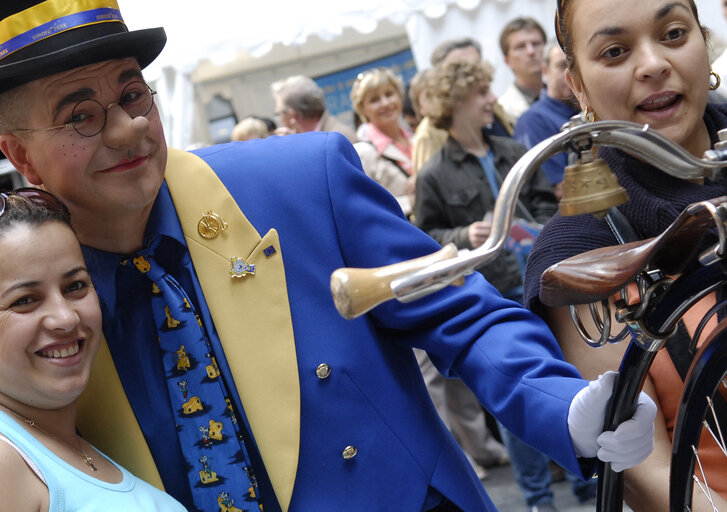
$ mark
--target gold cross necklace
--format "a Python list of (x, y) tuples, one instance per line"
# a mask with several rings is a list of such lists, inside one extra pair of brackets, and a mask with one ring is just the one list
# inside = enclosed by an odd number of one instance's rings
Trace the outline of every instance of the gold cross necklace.
[(33, 420), (29, 419), (13, 410), (3, 406), (3, 408), (12, 413), (24, 421), (30, 426), (38, 430), (49, 438), (53, 439), (62, 444), (66, 445), (79, 455), (85, 464), (89, 467), (91, 471), (97, 471), (97, 468), (94, 463), (92, 458), (84, 451), (81, 439), (77, 436), (79, 447), (77, 450), (68, 443), (58, 438), (41, 427)]

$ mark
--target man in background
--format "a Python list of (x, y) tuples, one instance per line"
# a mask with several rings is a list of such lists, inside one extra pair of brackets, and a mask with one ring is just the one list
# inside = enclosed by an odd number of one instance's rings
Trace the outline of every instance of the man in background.
[(543, 51), (546, 39), (545, 32), (538, 22), (531, 18), (518, 17), (509, 22), (504, 28), (501, 33), (499, 42), (505, 62), (515, 75), (515, 80), (498, 99), (498, 104), (505, 112), (507, 121), (510, 127), (514, 127), (519, 117), (538, 99), (542, 85), (542, 71)]
[[(520, 118), (515, 127), (514, 138), (529, 149), (543, 140), (559, 132), (564, 123), (579, 112), (577, 103), (565, 77), (565, 70), (567, 66), (565, 54), (556, 41), (551, 41), (547, 46), (542, 70), (547, 86), (541, 91), (539, 100), (532, 105)], [(567, 163), (567, 154), (559, 153), (542, 164), (541, 168), (553, 187), (556, 197), (560, 200), (562, 196), (562, 185), (564, 170)]]
[(271, 87), (275, 102), (275, 112), (279, 119), (281, 126), (274, 132), (278, 135), (316, 131), (341, 133), (353, 143), (358, 140), (353, 129), (335, 118), (326, 110), (324, 92), (311, 78), (301, 75), (296, 75), (273, 83)]

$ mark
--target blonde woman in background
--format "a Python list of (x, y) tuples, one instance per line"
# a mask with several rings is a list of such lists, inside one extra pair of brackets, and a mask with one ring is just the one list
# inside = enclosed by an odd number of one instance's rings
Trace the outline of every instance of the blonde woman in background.
[(360, 142), (354, 145), (366, 174), (375, 180), (395, 196), (405, 215), (409, 217), (413, 210), (414, 179), (411, 158), (412, 152), (411, 135), (400, 123), (404, 90), (403, 81), (387, 68), (377, 68), (360, 73), (352, 87), (351, 96), (353, 108), (366, 124), (359, 133)]
[(246, 141), (258, 138), (265, 138), (270, 135), (268, 128), (264, 121), (253, 117), (247, 117), (238, 123), (233, 129), (231, 135), (231, 141)]

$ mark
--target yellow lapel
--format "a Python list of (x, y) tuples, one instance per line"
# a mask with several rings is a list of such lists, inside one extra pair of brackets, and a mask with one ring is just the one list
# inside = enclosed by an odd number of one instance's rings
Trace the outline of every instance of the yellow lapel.
[[(235, 201), (208, 165), (200, 158), (190, 153), (169, 149), (166, 178), (195, 268), (247, 416), (280, 504), (286, 511), (291, 498), (297, 469), (300, 434), (300, 395), (297, 363), (282, 255), (277, 233), (273, 228), (262, 238), (245, 217)], [(198, 222), (207, 211), (215, 212), (228, 227), (211, 240), (200, 236)], [(230, 276), (231, 258), (242, 258), (248, 265), (255, 265), (255, 275), (234, 278)], [(271, 256), (265, 256), (271, 246), (275, 250)]]
[(85, 439), (137, 476), (161, 489), (164, 488), (152, 457), (127, 398), (117, 373), (108, 347), (104, 338), (96, 357), (88, 386), (78, 401), (79, 412), (77, 422), (79, 430)]
[[(287, 511), (291, 498), (298, 464), (300, 431), (300, 396), (297, 362), (281, 251), (276, 230), (271, 230), (262, 238), (244, 216), (229, 193), (206, 163), (192, 154), (170, 149), (166, 178), (201, 285), (248, 418), (278, 500), (283, 510)], [(89, 441), (138, 476), (163, 489), (159, 475), (113, 364), (109, 349), (104, 341), (95, 362), (89, 386), (79, 401), (79, 429)], [(218, 214), (229, 226), (213, 239), (205, 239), (198, 232), (198, 222), (207, 210)], [(256, 274), (234, 279), (230, 276), (232, 257), (242, 258), (248, 264), (255, 265)], [(268, 257), (264, 251), (272, 246), (276, 252)]]

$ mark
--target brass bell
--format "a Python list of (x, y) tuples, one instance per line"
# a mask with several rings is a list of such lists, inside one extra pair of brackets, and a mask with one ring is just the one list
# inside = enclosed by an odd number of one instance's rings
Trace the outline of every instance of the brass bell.
[(565, 168), (563, 184), (563, 194), (559, 207), (560, 214), (564, 216), (571, 216), (589, 213), (598, 218), (603, 218), (610, 208), (628, 202), (628, 196), (625, 190), (619, 185), (615, 176), (605, 161), (600, 158), (593, 160), (591, 150), (581, 152), (581, 159), (576, 163)]

